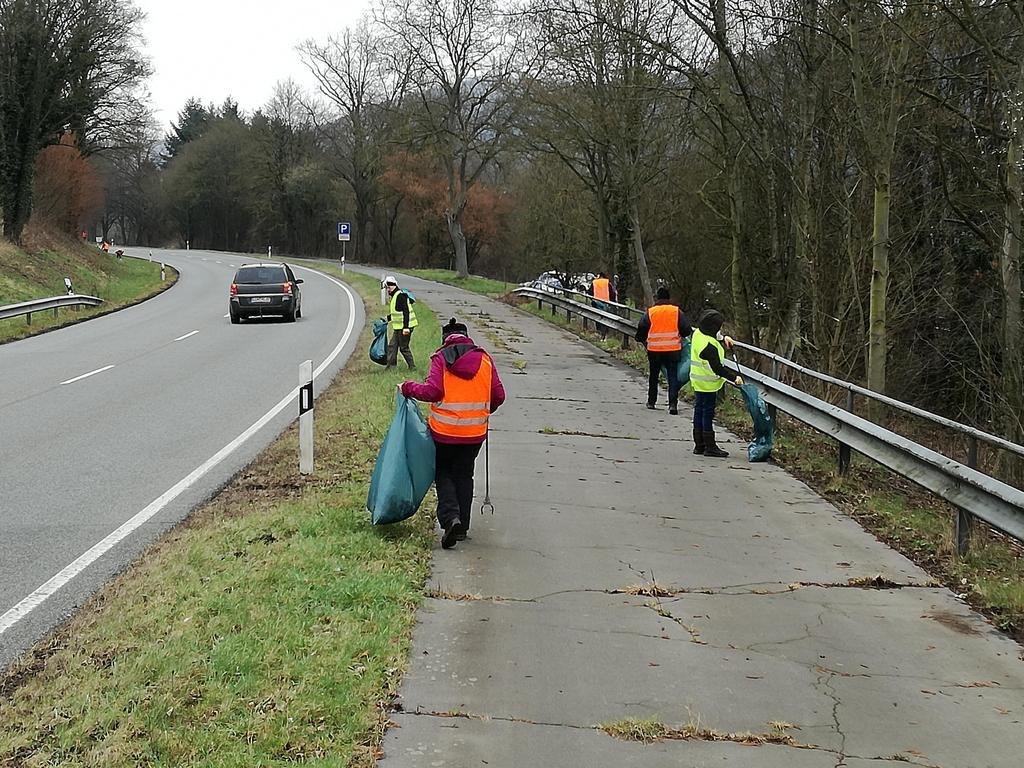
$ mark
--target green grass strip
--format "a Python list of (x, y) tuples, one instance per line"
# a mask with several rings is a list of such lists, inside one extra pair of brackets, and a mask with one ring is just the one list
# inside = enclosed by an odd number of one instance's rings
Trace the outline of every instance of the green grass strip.
[(403, 270), (403, 273), (457, 287), (476, 293), (491, 297), (498, 297), (503, 296), (515, 288), (516, 284), (508, 283), (484, 277), (471, 275), (467, 278), (459, 278), (453, 271), (438, 269), (413, 269), (411, 270)]
[[(124, 574), (101, 591), (70, 623), (32, 652), (0, 682), (0, 766), (266, 766), (302, 763), (318, 766), (366, 766), (374, 764), (392, 698), (404, 672), (416, 608), (422, 597), (432, 546), (432, 496), (413, 520), (382, 528), (371, 527), (364, 503), (376, 452), (393, 414), (396, 385), (406, 378), (404, 371), (386, 372), (366, 357), (371, 334), (367, 327), (347, 367), (316, 403), (316, 473), (309, 479), (298, 474), (297, 430), (291, 428), (211, 502), (166, 536)], [(416, 310), (421, 324), (411, 341), (415, 355), (425, 364), (439, 335), (434, 315), (420, 302)], [(345, 279), (367, 298), (367, 317), (377, 314), (379, 289), (375, 280), (349, 274)]]
[(177, 272), (169, 266), (166, 270), (167, 282), (160, 282), (160, 263), (126, 257), (119, 261), (113, 254), (104, 254), (101, 250), (78, 244), (69, 247), (66, 252), (47, 250), (36, 253), (26, 252), (7, 243), (0, 243), (0, 305), (14, 304), (33, 299), (64, 295), (65, 291), (64, 278), (71, 277), (75, 293), (99, 297), (105, 301), (100, 307), (62, 308), (54, 318), (53, 311), (34, 313), (30, 325), (24, 316), (0, 321), (0, 343), (16, 340), (103, 314), (141, 301), (162, 291), (177, 279)]

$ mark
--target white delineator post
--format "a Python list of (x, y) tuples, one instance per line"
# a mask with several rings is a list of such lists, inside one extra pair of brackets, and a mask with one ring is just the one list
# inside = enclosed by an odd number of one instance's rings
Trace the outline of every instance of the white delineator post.
[(305, 475), (312, 474), (314, 465), (313, 442), (313, 385), (312, 362), (308, 360), (300, 364), (299, 373), (299, 437), (300, 459), (300, 473)]

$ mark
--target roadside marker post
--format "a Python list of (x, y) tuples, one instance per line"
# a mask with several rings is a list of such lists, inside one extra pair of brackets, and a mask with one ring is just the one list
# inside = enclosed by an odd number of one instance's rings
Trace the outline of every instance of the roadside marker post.
[(312, 474), (314, 466), (313, 441), (313, 383), (312, 362), (308, 360), (300, 364), (299, 373), (299, 436), (300, 458), (300, 473), (306, 475)]
[(161, 261), (160, 268), (160, 272), (161, 280), (162, 282), (166, 280), (165, 269), (165, 265)]

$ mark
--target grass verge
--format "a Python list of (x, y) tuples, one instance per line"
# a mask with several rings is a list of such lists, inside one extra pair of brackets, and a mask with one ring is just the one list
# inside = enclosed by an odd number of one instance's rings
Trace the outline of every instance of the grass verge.
[(0, 305), (23, 302), (31, 299), (62, 295), (66, 292), (63, 278), (70, 277), (75, 291), (79, 294), (97, 296), (106, 302), (98, 308), (62, 308), (56, 317), (52, 312), (34, 313), (30, 325), (24, 316), (0, 321), (0, 343), (27, 337), (113, 311), (149, 298), (172, 285), (177, 278), (177, 272), (171, 268), (166, 269), (167, 281), (160, 281), (160, 264), (132, 258), (117, 259), (112, 255), (76, 242), (62, 243), (51, 241), (38, 250), (17, 248), (9, 243), (0, 243)]
[(479, 276), (472, 275), (467, 278), (459, 278), (453, 271), (438, 269), (412, 269), (403, 272), (420, 278), (450, 285), (494, 298), (503, 296), (516, 286), (512, 284)]
[[(773, 460), (862, 524), (868, 530), (919, 565), (993, 621), (994, 625), (1024, 643), (1024, 558), (1019, 545), (981, 525), (976, 525), (969, 554), (956, 558), (952, 534), (955, 509), (895, 473), (855, 453), (850, 471), (844, 477), (837, 473), (837, 445), (822, 434), (781, 412), (778, 418)], [(505, 297), (518, 308), (572, 332), (638, 370), (646, 372), (648, 363), (645, 351), (635, 343), (623, 349), (620, 336), (611, 333), (606, 338), (546, 309), (540, 310), (534, 302)], [(745, 440), (753, 439), (750, 418), (738, 396), (727, 390), (715, 419)], [(681, 396), (692, 401), (692, 393), (687, 386)]]
[[(0, 678), (0, 766), (263, 766), (301, 763), (318, 766), (367, 766), (374, 765), (387, 719), (386, 710), (405, 668), (416, 607), (421, 600), (432, 548), (432, 501), (408, 522), (382, 528), (371, 527), (363, 505), (376, 451), (392, 417), (395, 387), (404, 377), (401, 372), (387, 373), (367, 359), (368, 327), (346, 368), (317, 402), (316, 473), (308, 479), (297, 473), (297, 430), (289, 429), (223, 491), (150, 549), (136, 564), (102, 590), (76, 616)], [(411, 343), (416, 355), (425, 360), (438, 333), (434, 315), (424, 307), (417, 309), (421, 327)], [(375, 280), (349, 274), (345, 280), (363, 295), (370, 314), (380, 291)]]

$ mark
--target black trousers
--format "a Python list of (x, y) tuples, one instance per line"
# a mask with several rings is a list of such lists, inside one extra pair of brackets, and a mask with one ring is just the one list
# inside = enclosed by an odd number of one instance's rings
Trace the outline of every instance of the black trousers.
[(414, 366), (414, 359), (410, 348), (410, 344), (412, 329), (408, 335), (403, 334), (401, 330), (392, 330), (392, 335), (388, 345), (387, 354), (387, 366), (396, 366), (399, 350), (411, 370)]
[(459, 521), (464, 532), (469, 531), (474, 493), (474, 482), (473, 478), (476, 459), (481, 449), (481, 444), (449, 444), (435, 441), (436, 452), (435, 477), (435, 486), (438, 500), (437, 509), (437, 519), (443, 529), (451, 521)]
[(665, 369), (668, 382), (668, 397), (670, 408), (677, 405), (680, 386), (678, 379), (678, 366), (680, 358), (680, 352), (672, 352), (654, 353), (648, 352), (650, 370), (649, 375), (649, 383), (648, 404), (657, 404), (661, 369)]

